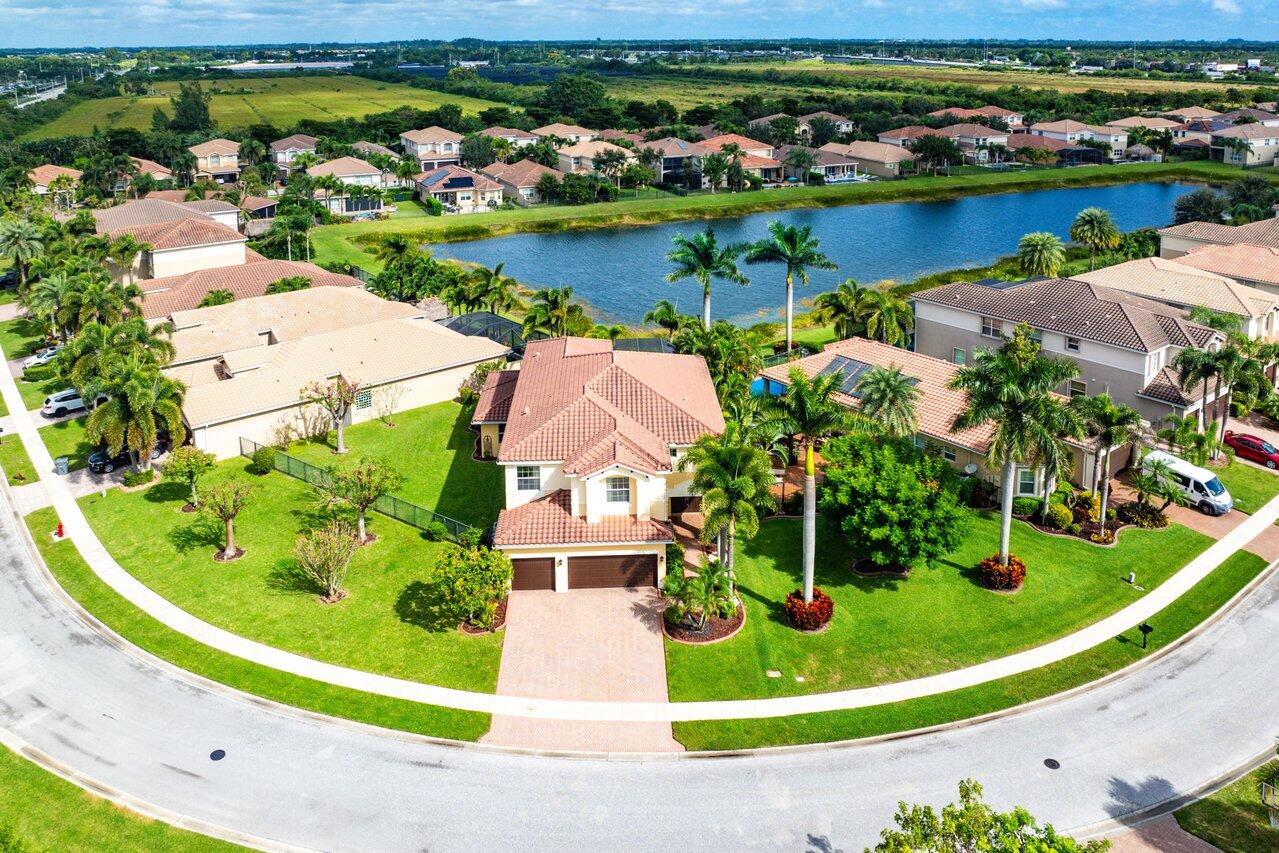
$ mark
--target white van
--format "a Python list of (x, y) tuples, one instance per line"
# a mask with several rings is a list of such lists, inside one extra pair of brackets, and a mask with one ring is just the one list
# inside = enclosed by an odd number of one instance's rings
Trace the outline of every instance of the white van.
[(1166, 452), (1155, 450), (1146, 454), (1142, 461), (1143, 469), (1155, 461), (1166, 463), (1174, 482), (1190, 501), (1191, 505), (1208, 515), (1224, 515), (1234, 507), (1232, 498), (1218, 477), (1212, 472)]

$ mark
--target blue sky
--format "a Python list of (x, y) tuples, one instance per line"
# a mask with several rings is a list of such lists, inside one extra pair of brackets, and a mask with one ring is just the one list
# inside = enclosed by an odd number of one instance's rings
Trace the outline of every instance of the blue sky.
[(771, 0), (765, 4), (751, 0), (590, 0), (586, 3), (557, 0), (467, 0), (424, 3), (419, 0), (41, 0), (0, 0), (0, 47), (122, 46), (303, 41), (478, 37), (494, 39), (728, 37), (771, 35), (837, 38), (992, 38), (1195, 39), (1262, 38), (1279, 40), (1279, 0)]

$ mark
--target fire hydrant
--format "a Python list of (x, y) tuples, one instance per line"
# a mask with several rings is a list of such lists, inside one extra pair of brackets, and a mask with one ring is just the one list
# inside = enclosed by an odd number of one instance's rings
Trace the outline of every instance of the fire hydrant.
[(59, 520), (55, 533), (55, 538), (60, 539), (64, 538), (64, 528), (63, 523)]

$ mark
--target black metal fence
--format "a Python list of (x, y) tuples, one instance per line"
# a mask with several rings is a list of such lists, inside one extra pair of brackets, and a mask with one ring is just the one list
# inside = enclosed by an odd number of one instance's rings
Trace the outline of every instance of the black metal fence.
[[(443, 526), (449, 538), (455, 541), (474, 528), (467, 524), (411, 502), (392, 496), (384, 496), (372, 505), (372, 509), (379, 513), (396, 519), (422, 530), (427, 530), (437, 523)], [(274, 448), (269, 448), (274, 451), (274, 470), (326, 490), (329, 484), (327, 470)], [(240, 437), (241, 456), (252, 458), (255, 452), (265, 446), (245, 437)]]

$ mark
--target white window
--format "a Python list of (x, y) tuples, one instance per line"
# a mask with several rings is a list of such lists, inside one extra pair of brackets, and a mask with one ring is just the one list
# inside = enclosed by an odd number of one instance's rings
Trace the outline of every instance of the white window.
[(1080, 350), (1081, 343), (1079, 338), (1073, 337), (1066, 337), (1065, 342), (1065, 351), (1078, 353)]
[(1000, 320), (987, 317), (981, 317), (981, 334), (986, 337), (998, 338), (1002, 336), (1002, 325)]
[(957, 365), (966, 365), (966, 350), (961, 348), (954, 348), (952, 356), (953, 363)]
[(1087, 387), (1086, 382), (1078, 380), (1071, 380), (1069, 384), (1069, 396), (1072, 398), (1087, 396)]
[(355, 399), (355, 410), (361, 410), (370, 408), (372, 404), (372, 391), (368, 389), (357, 391)]
[(950, 448), (942, 447), (942, 455), (945, 460), (949, 462), (955, 462), (957, 458), (955, 450)]
[(605, 480), (605, 498), (608, 503), (624, 503), (629, 504), (630, 500), (630, 479), (626, 477), (610, 477)]
[(1033, 496), (1037, 494), (1035, 471), (1027, 468), (1018, 468), (1017, 491), (1017, 495), (1029, 495)]
[(536, 491), (540, 490), (541, 483), (540, 476), (540, 468), (537, 466), (517, 466), (516, 473), (516, 482), (517, 490), (522, 491)]

